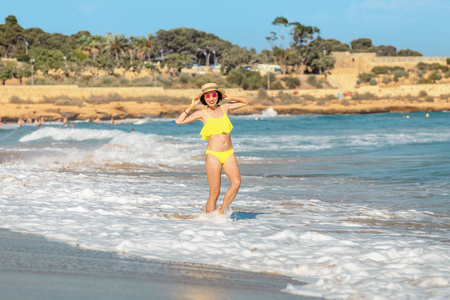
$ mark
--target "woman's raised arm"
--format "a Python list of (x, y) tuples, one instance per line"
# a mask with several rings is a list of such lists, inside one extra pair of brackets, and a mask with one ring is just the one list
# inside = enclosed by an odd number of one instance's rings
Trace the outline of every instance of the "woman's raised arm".
[(180, 125), (190, 123), (201, 119), (199, 112), (194, 112), (194, 113), (190, 115), (188, 114), (195, 110), (194, 109), (198, 104), (201, 100), (197, 98), (193, 98), (195, 99), (192, 99), (191, 103), (188, 108), (183, 111), (178, 117), (175, 122)]
[(228, 106), (229, 110), (233, 110), (241, 108), (246, 106), (252, 102), (252, 99), (245, 97), (231, 97), (227, 95), (224, 98), (224, 100), (228, 101)]

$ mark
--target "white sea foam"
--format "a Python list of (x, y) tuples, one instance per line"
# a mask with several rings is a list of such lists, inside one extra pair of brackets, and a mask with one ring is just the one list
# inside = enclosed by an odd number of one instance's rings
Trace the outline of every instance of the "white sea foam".
[(304, 286), (289, 285), (284, 291), (296, 294), (338, 299), (354, 297), (411, 298), (445, 299), (449, 297), (450, 256), (447, 247), (433, 242), (420, 234), (400, 234), (359, 221), (358, 217), (369, 217), (377, 222), (395, 218), (415, 222), (425, 221), (430, 215), (412, 210), (375, 209), (362, 205), (338, 205), (317, 200), (296, 198), (281, 202), (252, 196), (253, 191), (243, 189), (235, 205), (236, 212), (230, 211), (225, 215), (202, 213), (207, 195), (206, 182), (200, 186), (196, 176), (183, 180), (143, 176), (108, 175), (88, 172), (75, 174), (55, 171), (50, 167), (14, 166), (5, 165), (0, 171), (2, 193), (0, 197), (0, 227), (40, 234), (86, 248), (127, 253), (158, 259), (201, 262), (254, 271), (276, 272), (298, 278), (308, 283)]
[[(40, 155), (34, 155), (32, 159), (35, 164), (44, 164), (54, 163), (66, 165), (76, 163), (93, 166), (95, 165), (114, 164), (135, 164), (150, 167), (179, 164), (194, 164), (199, 163), (194, 158), (203, 152), (197, 147), (193, 147), (189, 144), (183, 144), (164, 138), (155, 134), (145, 134), (137, 132), (130, 133), (119, 130), (102, 130), (47, 127), (33, 132), (21, 138), (21, 143), (39, 141), (44, 139), (58, 141), (73, 142), (102, 140), (106, 141), (95, 148), (60, 148), (54, 147), (33, 149), (30, 151), (42, 152), (46, 154)], [(45, 155), (51, 153), (53, 155)]]

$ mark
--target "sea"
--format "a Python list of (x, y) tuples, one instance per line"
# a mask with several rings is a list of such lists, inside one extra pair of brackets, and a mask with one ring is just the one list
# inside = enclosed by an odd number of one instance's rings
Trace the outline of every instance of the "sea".
[[(271, 108), (257, 115), (229, 116), (233, 124), (232, 139), (242, 178), (242, 184), (238, 195), (225, 215), (204, 213), (209, 192), (204, 166), (206, 143), (199, 134), (202, 124), (198, 122), (179, 126), (171, 119), (128, 119), (113, 126), (109, 121), (98, 124), (90, 122), (44, 123), (41, 129), (34, 125), (5, 124), (0, 130), (0, 228), (36, 234), (81, 248), (123, 253), (153, 259), (211, 264), (236, 269), (287, 275), (307, 284), (289, 284), (281, 291), (298, 295), (338, 299), (450, 299), (450, 112), (387, 113), (360, 115), (279, 115)], [(229, 182), (223, 174), (220, 204)]]

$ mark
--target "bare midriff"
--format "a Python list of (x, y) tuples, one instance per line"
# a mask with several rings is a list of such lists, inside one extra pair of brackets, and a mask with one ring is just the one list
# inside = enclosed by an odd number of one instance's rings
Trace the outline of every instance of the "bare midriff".
[(229, 133), (224, 133), (222, 134), (216, 135), (212, 135), (209, 137), (209, 141), (207, 147), (208, 150), (219, 152), (222, 152), (230, 150), (233, 148), (230, 135)]

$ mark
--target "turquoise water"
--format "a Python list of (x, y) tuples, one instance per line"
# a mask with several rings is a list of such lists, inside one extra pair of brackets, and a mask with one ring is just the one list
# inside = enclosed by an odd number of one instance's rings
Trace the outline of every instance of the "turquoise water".
[[(450, 295), (449, 285), (450, 279), (450, 114), (445, 112), (405, 114), (267, 116), (263, 115), (230, 117), (234, 126), (232, 137), (242, 176), (241, 190), (232, 205), (233, 212), (227, 225), (188, 220), (174, 220), (166, 216), (174, 214), (201, 216), (208, 196), (208, 189), (204, 168), (204, 154), (206, 143), (199, 135), (202, 126), (200, 122), (179, 126), (172, 120), (151, 119), (126, 121), (124, 125), (98, 124), (77, 121), (72, 128), (49, 123), (39, 130), (34, 126), (18, 127), (11, 123), (0, 129), (0, 173), (2, 194), (0, 198), (0, 226), (26, 232), (32, 232), (106, 251), (122, 251), (146, 257), (201, 262), (258, 271), (277, 272), (311, 282), (309, 287), (289, 288), (289, 292), (335, 298), (363, 295), (369, 298), (380, 295), (386, 298), (420, 298), (447, 299)], [(222, 195), (228, 183), (224, 176)]]

